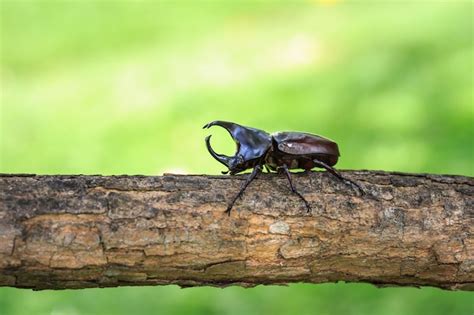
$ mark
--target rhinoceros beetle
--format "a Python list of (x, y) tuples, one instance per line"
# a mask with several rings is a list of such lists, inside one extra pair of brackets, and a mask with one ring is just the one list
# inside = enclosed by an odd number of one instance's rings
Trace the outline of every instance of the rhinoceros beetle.
[(244, 183), (238, 193), (229, 204), (225, 212), (229, 214), (236, 200), (241, 197), (247, 187), (262, 170), (263, 166), (267, 172), (284, 172), (289, 182), (290, 188), (304, 202), (308, 212), (311, 210), (309, 203), (294, 187), (289, 169), (303, 169), (307, 172), (316, 167), (325, 169), (340, 180), (357, 188), (361, 195), (365, 193), (358, 184), (351, 180), (344, 177), (332, 167), (336, 164), (340, 155), (338, 145), (334, 142), (324, 137), (308, 133), (298, 132), (278, 132), (271, 134), (259, 129), (243, 126), (235, 123), (223, 121), (214, 121), (204, 125), (204, 129), (217, 125), (227, 129), (237, 146), (237, 153), (233, 156), (228, 156), (216, 153), (210, 145), (210, 135), (205, 138), (206, 145), (209, 152), (215, 159), (227, 167), (229, 170), (221, 173), (234, 175), (253, 167), (253, 170)]

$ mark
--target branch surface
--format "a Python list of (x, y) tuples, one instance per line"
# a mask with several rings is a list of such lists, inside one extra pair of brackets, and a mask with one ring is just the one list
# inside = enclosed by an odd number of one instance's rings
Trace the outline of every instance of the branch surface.
[(246, 176), (165, 175), (161, 176), (66, 176), (0, 175), (0, 286), (40, 289), (52, 289), (177, 284), (181, 286), (224, 285), (254, 286), (260, 284), (284, 284), (296, 282), (318, 283), (342, 281), (370, 283), (381, 286), (431, 286), (453, 290), (474, 290), (474, 178), (461, 176), (393, 173), (374, 171), (344, 171), (344, 175), (362, 185), (367, 195), (360, 197), (353, 189), (324, 172), (293, 175), (293, 183), (311, 204), (312, 211), (307, 213), (304, 203), (290, 191), (285, 175), (262, 174), (251, 184), (228, 216), (224, 213), (228, 202), (238, 191)]

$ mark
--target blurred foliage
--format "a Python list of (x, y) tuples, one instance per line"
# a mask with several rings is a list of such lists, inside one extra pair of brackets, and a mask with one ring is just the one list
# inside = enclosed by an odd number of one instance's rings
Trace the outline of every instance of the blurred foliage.
[(14, 289), (0, 289), (0, 305), (3, 314), (68, 315), (84, 314), (89, 315), (130, 314), (183, 314), (190, 315), (199, 314), (214, 315), (226, 314), (230, 315), (285, 314), (307, 315), (312, 314), (324, 315), (341, 314), (347, 315), (360, 314), (406, 315), (423, 314), (444, 314), (469, 315), (473, 313), (472, 292), (446, 292), (432, 288), (391, 288), (379, 289), (367, 284), (323, 284), (319, 285), (299, 284), (286, 287), (270, 286), (261, 286), (250, 289), (231, 287), (223, 289), (215, 288), (193, 288), (181, 289), (175, 286), (159, 287), (138, 287), (57, 291), (42, 291), (36, 292)]
[[(50, 174), (160, 174), (164, 172), (217, 173), (223, 168), (207, 154), (203, 140), (210, 131), (214, 136), (216, 150), (230, 154), (235, 146), (224, 130), (201, 131), (205, 123), (217, 119), (233, 121), (270, 131), (299, 130), (321, 134), (338, 141), (342, 152), (339, 168), (372, 169), (474, 175), (473, 32), (472, 2), (343, 2), (328, 1), (266, 2), (42, 1), (0, 1), (1, 51), (0, 172)], [(467, 293), (430, 289), (378, 289), (362, 284), (329, 284), (325, 285), (293, 285), (286, 287), (228, 288), (224, 290), (209, 288), (179, 289), (175, 287), (124, 288), (52, 292), (0, 289), (0, 314), (150, 314), (160, 312), (170, 314), (312, 314), (473, 314), (474, 307)]]

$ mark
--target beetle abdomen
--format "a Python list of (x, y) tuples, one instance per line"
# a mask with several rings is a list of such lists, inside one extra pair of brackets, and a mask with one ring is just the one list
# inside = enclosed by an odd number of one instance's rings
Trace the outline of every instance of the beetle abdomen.
[(317, 166), (314, 161), (315, 159), (325, 163), (330, 166), (334, 166), (338, 160), (338, 156), (332, 155), (321, 154), (299, 155), (301, 156), (282, 154), (278, 152), (272, 151), (268, 156), (264, 162), (273, 169), (286, 165), (290, 169), (302, 169), (309, 170)]

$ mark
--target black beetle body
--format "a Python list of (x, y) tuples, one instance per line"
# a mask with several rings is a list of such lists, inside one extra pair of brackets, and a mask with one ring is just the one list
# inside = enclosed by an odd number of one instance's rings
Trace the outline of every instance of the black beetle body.
[(205, 129), (217, 125), (226, 129), (237, 144), (237, 153), (231, 157), (215, 153), (210, 144), (210, 135), (205, 138), (207, 148), (212, 156), (228, 168), (223, 174), (229, 173), (233, 175), (248, 169), (253, 168), (252, 172), (243, 185), (240, 191), (229, 205), (226, 211), (229, 215), (235, 202), (243, 193), (246, 188), (264, 166), (268, 171), (284, 171), (290, 183), (291, 190), (304, 201), (309, 212), (311, 208), (308, 202), (293, 186), (289, 169), (303, 169), (308, 172), (315, 167), (324, 168), (339, 179), (357, 187), (362, 195), (364, 191), (358, 184), (340, 175), (333, 167), (337, 162), (340, 155), (337, 143), (321, 136), (299, 132), (278, 132), (273, 134), (254, 128), (242, 126), (235, 123), (223, 121), (214, 121), (204, 126)]

